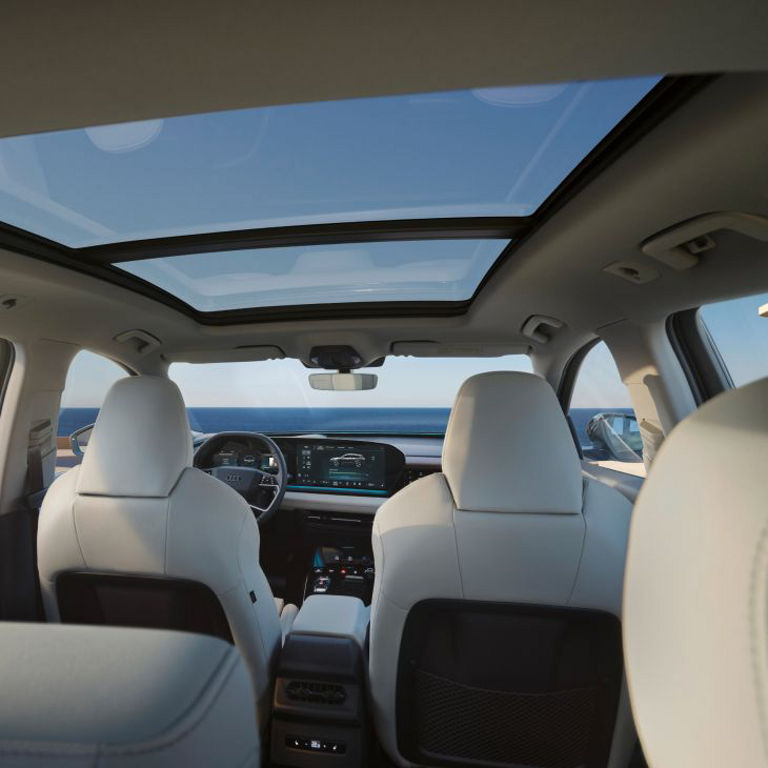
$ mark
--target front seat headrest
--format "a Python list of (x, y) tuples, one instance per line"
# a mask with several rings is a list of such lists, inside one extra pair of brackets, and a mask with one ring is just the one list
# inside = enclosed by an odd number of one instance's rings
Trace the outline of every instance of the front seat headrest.
[(519, 513), (578, 513), (582, 510), (583, 488), (580, 462), (567, 421), (551, 386), (539, 376), (520, 372), (489, 372), (470, 377), (461, 387), (450, 417), (443, 448), (442, 468), (457, 507), (462, 510)]
[(674, 429), (659, 451), (633, 511), (625, 579), (623, 630), (626, 668), (633, 713), (648, 763), (656, 768), (680, 768), (708, 766), (763, 766), (767, 764), (766, 739), (768, 735), (768, 449), (768, 378), (711, 399)]
[(169, 495), (184, 469), (192, 464), (192, 445), (190, 428), (182, 396), (176, 384), (165, 378), (154, 376), (131, 376), (117, 381), (106, 395), (79, 471), (77, 490), (79, 494), (134, 497), (164, 497)]

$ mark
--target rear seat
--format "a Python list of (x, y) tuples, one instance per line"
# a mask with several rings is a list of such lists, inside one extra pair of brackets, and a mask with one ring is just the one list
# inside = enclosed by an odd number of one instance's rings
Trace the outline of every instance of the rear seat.
[(177, 632), (107, 627), (0, 623), (0, 766), (55, 766), (62, 768), (88, 766), (129, 768), (163, 766), (259, 766), (260, 749), (252, 681), (236, 647), (211, 637)]

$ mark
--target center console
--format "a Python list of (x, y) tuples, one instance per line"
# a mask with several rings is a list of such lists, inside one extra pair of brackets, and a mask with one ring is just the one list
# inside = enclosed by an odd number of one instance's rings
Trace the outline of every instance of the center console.
[(375, 573), (373, 559), (369, 552), (355, 546), (337, 547), (322, 546), (316, 549), (313, 556), (312, 568), (307, 578), (304, 597), (326, 594), (331, 595), (343, 595), (360, 598), (365, 605), (370, 605)]
[(278, 766), (358, 768), (366, 763), (367, 747), (367, 707), (364, 647), (370, 612), (359, 598), (339, 595), (314, 595), (305, 600), (282, 649), (276, 677), (271, 737), (271, 763)]

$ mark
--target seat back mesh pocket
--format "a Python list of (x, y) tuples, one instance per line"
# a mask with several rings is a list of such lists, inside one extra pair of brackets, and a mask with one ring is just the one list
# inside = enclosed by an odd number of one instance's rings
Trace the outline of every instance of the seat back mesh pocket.
[(528, 768), (595, 768), (606, 765), (615, 721), (622, 671), (619, 623), (615, 617), (595, 611), (435, 600), (417, 604), (410, 613), (403, 634), (398, 675), (397, 708), (398, 748), (405, 758), (426, 765), (524, 766)]

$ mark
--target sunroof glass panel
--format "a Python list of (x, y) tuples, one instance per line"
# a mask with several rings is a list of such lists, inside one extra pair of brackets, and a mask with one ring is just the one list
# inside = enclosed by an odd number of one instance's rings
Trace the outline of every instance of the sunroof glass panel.
[(495, 88), (290, 105), (207, 114), (2, 139), (0, 143), (0, 220), (73, 247), (206, 232), (325, 222), (468, 216), (525, 216), (531, 214), (590, 151), (658, 82), (657, 76), (631, 79), (524, 87)]
[(175, 256), (119, 263), (115, 266), (164, 290), (202, 312), (299, 305), (409, 301), (462, 301), (471, 298), (482, 279), (509, 241), (493, 239), (489, 240), (427, 240), (267, 248)]

